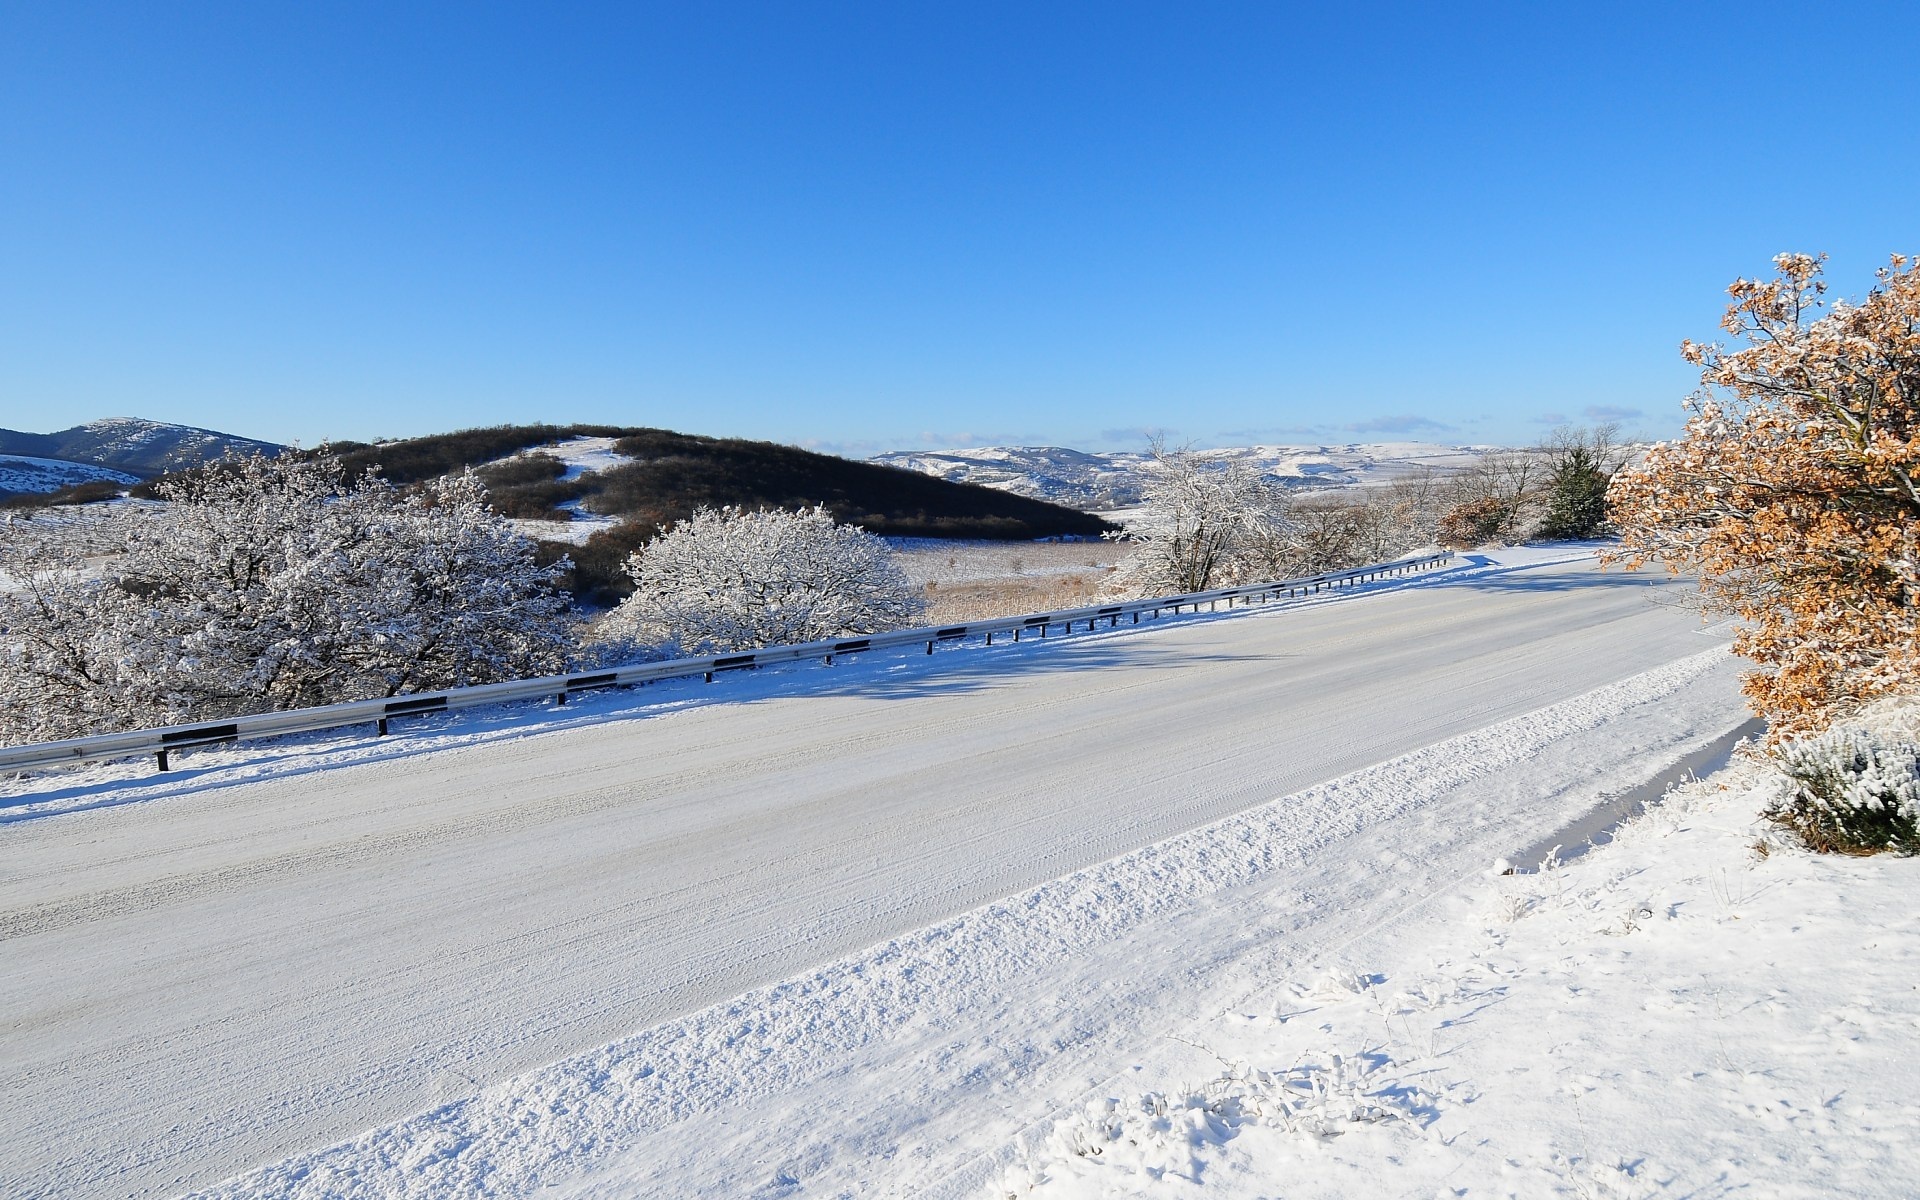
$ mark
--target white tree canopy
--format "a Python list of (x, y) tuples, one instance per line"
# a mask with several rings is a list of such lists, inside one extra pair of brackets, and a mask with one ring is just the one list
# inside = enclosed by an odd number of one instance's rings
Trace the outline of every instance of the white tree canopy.
[(910, 626), (924, 614), (924, 600), (897, 564), (886, 541), (857, 527), (837, 524), (824, 509), (752, 511), (730, 508), (700, 510), (634, 552), (627, 565), (637, 590), (604, 622), (599, 636), (612, 646), (659, 647), (670, 653), (714, 653), (888, 631)]
[(1260, 574), (1283, 555), (1289, 533), (1285, 490), (1237, 458), (1208, 458), (1186, 449), (1170, 450), (1157, 443), (1152, 448), (1151, 476), (1140, 512), (1129, 519), (1126, 536), (1140, 544), (1120, 565), (1109, 587), (1123, 595), (1184, 594), (1230, 585)]
[(572, 635), (567, 600), (553, 585), (564, 564), (536, 566), (533, 546), (486, 506), (483, 488), (469, 476), (448, 477), (407, 495), (371, 474), (348, 485), (336, 460), (288, 455), (234, 460), (161, 486), (163, 506), (125, 510), (114, 522), (117, 552), (101, 563), (82, 559), (59, 522), (15, 522), (0, 549), (0, 570), (17, 583), (0, 597), (0, 728), (10, 740), (34, 740), (476, 683), (561, 670), (566, 664)]

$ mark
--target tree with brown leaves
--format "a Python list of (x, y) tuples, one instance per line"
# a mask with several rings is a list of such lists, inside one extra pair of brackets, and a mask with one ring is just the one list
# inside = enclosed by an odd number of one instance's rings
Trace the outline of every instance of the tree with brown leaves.
[(1699, 572), (1706, 607), (1743, 619), (1734, 648), (1760, 665), (1744, 683), (1748, 698), (1777, 734), (1804, 731), (1849, 704), (1913, 683), (1920, 659), (1920, 396), (1920, 264), (1895, 255), (1863, 302), (1824, 304), (1823, 257), (1789, 254), (1774, 259), (1779, 274), (1769, 281), (1738, 279), (1722, 327), (1744, 345), (1682, 343), (1685, 358), (1702, 369), (1702, 387), (1686, 403), (1691, 416), (1682, 439), (1655, 447), (1639, 466), (1616, 475), (1608, 497), (1623, 543), (1609, 558)]

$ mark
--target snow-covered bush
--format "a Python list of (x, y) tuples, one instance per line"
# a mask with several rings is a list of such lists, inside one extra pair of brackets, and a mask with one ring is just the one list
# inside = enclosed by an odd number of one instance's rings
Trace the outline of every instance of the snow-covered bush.
[(627, 562), (636, 589), (596, 631), (602, 644), (669, 647), (680, 654), (714, 653), (888, 631), (910, 626), (925, 613), (924, 599), (896, 563), (887, 542), (857, 527), (837, 524), (825, 509), (748, 511), (730, 508), (700, 510), (636, 550)]
[(58, 526), (23, 522), (0, 547), (0, 570), (19, 582), (0, 596), (0, 735), (26, 741), (492, 681), (564, 668), (571, 640), (566, 601), (553, 584), (563, 565), (535, 566), (533, 545), (487, 508), (483, 489), (468, 475), (442, 479), (405, 495), (370, 473), (349, 486), (336, 460), (289, 455), (232, 460), (212, 470), (159, 485), (164, 505), (127, 512), (119, 525), (115, 555), (90, 563), (68, 544)]
[(1469, 548), (1498, 540), (1514, 521), (1514, 509), (1507, 502), (1495, 497), (1483, 497), (1464, 501), (1449, 509), (1439, 521), (1437, 532), (1442, 544), (1456, 548)]
[(1839, 729), (1820, 736), (1783, 744), (1774, 755), (1786, 778), (1782, 791), (1765, 815), (1793, 832), (1809, 850), (1824, 853), (1871, 854), (1889, 851), (1906, 855), (1920, 854), (1920, 746), (1886, 741), (1863, 729)]

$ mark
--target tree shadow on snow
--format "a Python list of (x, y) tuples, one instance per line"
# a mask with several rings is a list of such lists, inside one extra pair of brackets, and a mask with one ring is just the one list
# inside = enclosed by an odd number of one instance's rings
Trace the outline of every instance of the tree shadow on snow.
[(715, 706), (826, 698), (896, 701), (990, 690), (1040, 676), (1107, 671), (1120, 666), (1137, 671), (1178, 671), (1208, 664), (1284, 661), (1294, 655), (1203, 650), (1124, 636), (1153, 626), (1197, 628), (1228, 614), (1206, 614), (1076, 633), (1024, 636), (1019, 643), (998, 636), (989, 648), (982, 637), (936, 644), (934, 652), (888, 650), (841, 656), (832, 664), (807, 660), (718, 673), (711, 684), (696, 676), (573, 696), (564, 707), (546, 699), (392, 720), (389, 736), (376, 736), (370, 724), (173, 753), (172, 770), (156, 773), (149, 755), (122, 760), (108, 769), (110, 776), (62, 784), (74, 771), (57, 768), (22, 774), (46, 788), (0, 796), (0, 827), (27, 821), (290, 778), (322, 770), (389, 764), (426, 755), (621, 723), (635, 724)]

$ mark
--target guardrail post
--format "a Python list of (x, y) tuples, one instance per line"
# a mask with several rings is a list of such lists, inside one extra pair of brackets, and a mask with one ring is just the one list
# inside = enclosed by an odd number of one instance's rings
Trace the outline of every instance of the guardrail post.
[(159, 772), (168, 772), (170, 769), (169, 758), (169, 749), (163, 748), (156, 751), (157, 767)]
[(387, 718), (383, 716), (377, 720), (377, 736), (386, 736), (388, 733), (388, 722)]
[(567, 702), (567, 697), (566, 692), (562, 691), (555, 694), (555, 700), (556, 706), (564, 707)]
[(926, 655), (932, 655), (934, 651), (934, 642), (930, 639), (927, 644)]
[(714, 675), (713, 671), (709, 670), (704, 673), (705, 682), (711, 684), (714, 680)]

